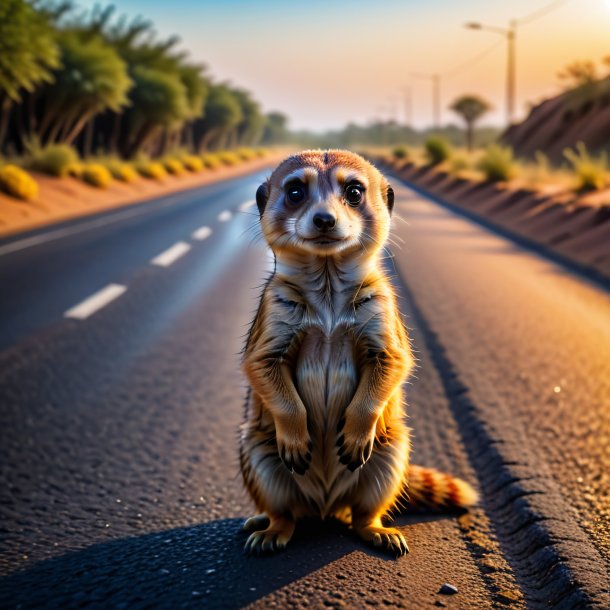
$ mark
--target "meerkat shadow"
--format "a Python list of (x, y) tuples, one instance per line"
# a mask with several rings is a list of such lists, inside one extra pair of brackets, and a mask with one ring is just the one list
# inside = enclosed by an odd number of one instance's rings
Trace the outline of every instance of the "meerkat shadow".
[[(243, 519), (222, 519), (201, 524), (105, 541), (31, 564), (0, 579), (0, 608), (34, 609), (87, 607), (92, 609), (187, 608), (238, 608), (254, 602), (354, 552), (360, 552), (389, 561), (396, 560), (365, 544), (342, 522), (331, 520), (323, 521), (310, 519), (299, 522), (293, 538), (284, 551), (263, 556), (248, 556), (243, 549), (247, 534), (242, 531)], [(395, 522), (401, 527), (427, 520), (447, 518), (444, 514), (403, 515)]]

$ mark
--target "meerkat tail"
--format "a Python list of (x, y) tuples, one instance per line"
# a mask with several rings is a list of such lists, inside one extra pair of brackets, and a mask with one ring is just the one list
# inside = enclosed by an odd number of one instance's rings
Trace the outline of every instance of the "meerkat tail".
[(466, 508), (473, 506), (478, 502), (478, 493), (470, 484), (461, 479), (434, 469), (415, 465), (410, 465), (406, 493), (406, 497), (409, 507), (437, 509)]

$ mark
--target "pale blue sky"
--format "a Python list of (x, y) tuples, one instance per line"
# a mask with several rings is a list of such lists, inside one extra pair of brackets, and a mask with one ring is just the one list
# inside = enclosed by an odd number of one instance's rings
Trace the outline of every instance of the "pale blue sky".
[[(456, 119), (446, 107), (456, 96), (465, 92), (483, 94), (495, 107), (487, 122), (500, 124), (504, 117), (506, 47), (497, 34), (464, 30), (464, 22), (477, 19), (499, 27), (548, 5), (551, 0), (466, 0), (394, 1), (334, 1), (310, 0), (303, 2), (236, 0), (217, 2), (194, 0), (114, 0), (118, 12), (134, 16), (141, 15), (153, 21), (161, 37), (177, 34), (195, 62), (207, 63), (211, 75), (251, 90), (266, 110), (277, 109), (289, 114), (293, 127), (322, 128), (339, 127), (351, 120), (365, 122), (380, 116), (404, 119), (404, 87), (411, 86), (414, 122), (419, 126), (431, 123), (431, 83), (411, 77), (412, 72), (447, 72), (491, 48), (488, 54), (475, 64), (442, 79), (443, 122)], [(528, 104), (558, 91), (557, 71), (574, 59), (598, 59), (610, 53), (610, 0), (569, 0), (547, 16), (518, 30), (517, 75), (518, 111), (523, 116)], [(92, 7), (97, 0), (80, 0), (81, 7)]]

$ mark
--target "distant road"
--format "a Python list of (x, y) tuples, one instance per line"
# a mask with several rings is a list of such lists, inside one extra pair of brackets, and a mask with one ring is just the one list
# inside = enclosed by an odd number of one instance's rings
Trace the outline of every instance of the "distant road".
[[(0, 244), (0, 529), (0, 608), (145, 608), (286, 607), (288, 603), (318, 607), (433, 607), (437, 602), (455, 608), (506, 606), (608, 607), (610, 448), (610, 295), (589, 283), (398, 186), (396, 220), (394, 255), (397, 287), (421, 366), (407, 392), (417, 462), (446, 469), (469, 479), (482, 489), (483, 506), (469, 515), (401, 517), (412, 553), (396, 562), (371, 551), (338, 525), (303, 525), (286, 552), (271, 558), (245, 558), (240, 522), (253, 511), (238, 476), (236, 442), (245, 386), (238, 368), (239, 352), (271, 259), (255, 236), (257, 217), (252, 200), (262, 172), (40, 232)], [(460, 590), (449, 599), (436, 593), (446, 581)]]

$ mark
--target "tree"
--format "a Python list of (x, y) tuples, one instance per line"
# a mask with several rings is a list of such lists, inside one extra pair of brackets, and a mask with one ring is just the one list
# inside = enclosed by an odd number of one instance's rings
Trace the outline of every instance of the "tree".
[(464, 95), (455, 100), (451, 105), (450, 109), (463, 118), (466, 124), (466, 131), (467, 147), (469, 151), (472, 151), (474, 138), (474, 125), (478, 119), (491, 109), (490, 104), (480, 97), (475, 95)]
[(261, 139), (265, 123), (265, 117), (261, 110), (259, 103), (254, 100), (249, 92), (241, 89), (232, 89), (232, 93), (241, 107), (243, 117), (239, 124), (235, 127), (235, 138), (240, 145), (247, 146), (252, 146), (258, 143)]
[(43, 141), (50, 142), (61, 141), (70, 144), (74, 141), (86, 124), (96, 115), (106, 110), (117, 112), (128, 103), (127, 93), (132, 84), (127, 72), (127, 67), (114, 49), (98, 36), (91, 38), (85, 33), (74, 30), (62, 31), (58, 38), (61, 51), (62, 67), (54, 73), (55, 80), (40, 93), (44, 103), (45, 112), (42, 116), (39, 135)]
[(125, 156), (132, 157), (148, 144), (155, 135), (159, 134), (162, 128), (174, 128), (182, 124), (189, 115), (189, 109), (186, 89), (178, 75), (142, 66), (136, 66), (133, 70), (133, 76), (134, 86), (130, 93), (131, 106), (126, 114), (127, 135), (124, 139), (122, 149)]
[(0, 5), (0, 148), (2, 147), (10, 114), (14, 105), (20, 103), (24, 92), (30, 92), (43, 83), (53, 81), (53, 70), (60, 66), (60, 53), (56, 40), (55, 33), (46, 15), (36, 10), (25, 0), (1, 0)]
[(287, 127), (288, 123), (288, 119), (286, 115), (276, 111), (267, 113), (263, 137), (263, 142), (266, 144), (274, 144), (285, 143), (288, 135), (288, 131)]
[(589, 60), (582, 61), (576, 61), (566, 66), (563, 70), (558, 73), (558, 77), (566, 89), (570, 89), (580, 87), (584, 85), (588, 85), (594, 82), (598, 79), (597, 70), (595, 64)]
[(239, 101), (226, 84), (211, 85), (205, 105), (203, 117), (195, 122), (195, 149), (199, 151), (223, 144), (232, 130), (237, 127), (243, 119), (243, 113)]

